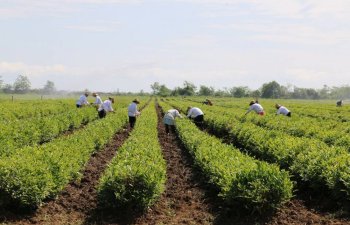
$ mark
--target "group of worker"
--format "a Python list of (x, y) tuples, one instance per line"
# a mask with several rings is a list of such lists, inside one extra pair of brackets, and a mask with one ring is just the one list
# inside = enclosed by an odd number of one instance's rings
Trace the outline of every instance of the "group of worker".
[[(166, 133), (169, 134), (170, 129), (169, 129), (171, 126), (173, 131), (175, 123), (174, 122), (176, 117), (182, 118), (181, 113), (180, 115), (179, 110), (175, 109), (171, 109), (166, 112), (163, 121), (164, 125), (165, 123)], [(204, 119), (204, 114), (203, 112), (200, 108), (191, 106), (187, 108), (187, 117), (193, 120), (195, 124), (200, 126), (202, 123)], [(251, 101), (249, 105), (249, 108), (245, 115), (254, 110), (257, 114), (261, 115), (265, 115), (264, 109), (263, 108), (259, 103), (258, 101)], [(286, 107), (279, 105), (281, 104), (276, 104), (275, 106), (277, 110), (277, 115), (281, 114), (286, 116), (291, 117), (291, 113)]]
[[(249, 108), (245, 115), (252, 111), (253, 111), (262, 116), (265, 115), (265, 112), (263, 108), (256, 99), (255, 101), (251, 101), (249, 104)], [(277, 110), (276, 114), (279, 115), (279, 114), (284, 115), (290, 117), (291, 117), (291, 111), (285, 107), (279, 104), (276, 104), (275, 106)]]
[[(164, 125), (165, 123), (166, 133), (169, 134), (171, 129), (172, 132), (173, 131), (175, 130), (175, 118), (177, 117), (182, 118), (182, 117), (178, 109), (169, 109), (165, 114), (163, 120)], [(204, 120), (204, 115), (203, 111), (200, 108), (196, 107), (189, 106), (187, 109), (187, 117), (193, 120), (196, 125), (200, 125)]]
[[(93, 105), (97, 109), (99, 118), (103, 118), (110, 112), (114, 112), (112, 105), (114, 102), (114, 98), (110, 97), (108, 97), (108, 99), (104, 101), (102, 101), (101, 97), (96, 93), (92, 93), (92, 96), (95, 97), (95, 102), (91, 104), (88, 102), (87, 97), (89, 96), (89, 92), (86, 92), (77, 100), (76, 105), (77, 109), (87, 105)], [(133, 128), (136, 122), (136, 117), (140, 115), (140, 113), (137, 108), (137, 106), (140, 102), (136, 97), (131, 103), (128, 107), (128, 114), (130, 127)]]
[[(95, 106), (98, 112), (99, 118), (104, 118), (108, 112), (114, 112), (112, 105), (114, 102), (114, 98), (110, 97), (106, 100), (102, 101), (101, 97), (96, 93), (92, 93), (93, 97), (95, 97), (95, 102), (91, 104), (87, 101), (88, 94), (87, 92), (83, 95), (81, 95), (76, 104), (77, 108), (80, 108), (86, 105), (91, 105)], [(166, 129), (166, 133), (169, 134), (170, 130), (174, 130), (175, 120), (176, 117), (182, 118), (182, 117), (178, 109), (169, 109), (165, 114), (163, 120)], [(202, 124), (204, 117), (204, 113), (200, 108), (196, 107), (189, 106), (187, 109), (187, 117), (193, 120), (196, 125)], [(128, 107), (129, 124), (132, 129), (136, 122), (136, 117), (140, 115), (140, 113), (137, 108), (137, 105), (140, 103), (138, 99), (134, 99)], [(253, 111), (260, 115), (265, 115), (264, 109), (257, 100), (249, 102), (249, 110), (245, 113), (246, 116), (249, 112)], [(291, 113), (286, 107), (276, 104), (275, 106), (277, 110), (277, 115), (280, 114), (291, 117)], [(210, 101), (208, 105), (213, 105)], [(206, 104), (208, 101), (206, 99)]]

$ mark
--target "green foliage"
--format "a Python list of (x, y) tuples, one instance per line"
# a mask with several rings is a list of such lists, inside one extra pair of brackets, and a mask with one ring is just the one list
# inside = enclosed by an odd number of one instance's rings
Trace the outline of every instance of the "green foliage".
[(125, 108), (119, 108), (115, 114), (108, 115), (105, 119), (92, 122), (83, 129), (78, 131), (71, 135), (59, 138), (40, 146), (27, 147), (18, 150), (7, 157), (0, 158), (0, 196), (5, 197), (0, 201), (0, 205), (5, 205), (10, 203), (14, 203), (24, 207), (35, 207), (40, 205), (44, 199), (53, 197), (63, 189), (69, 181), (79, 178), (79, 172), (88, 160), (91, 154), (107, 143), (116, 131), (121, 128), (127, 121), (127, 117), (125, 114)]
[(281, 86), (275, 81), (274, 81), (267, 83), (263, 84), (261, 91), (261, 97), (266, 98), (277, 98), (281, 97)]
[(277, 166), (258, 161), (242, 153), (237, 149), (231, 146), (224, 144), (219, 140), (200, 131), (189, 119), (176, 120), (176, 126), (180, 138), (193, 157), (196, 164), (201, 168), (203, 172), (208, 178), (210, 183), (217, 187), (220, 191), (220, 195), (228, 205), (240, 205), (254, 211), (262, 211), (277, 207), (291, 198), (293, 185), (290, 180), (288, 172), (279, 169)]
[(17, 149), (25, 146), (39, 144), (50, 141), (64, 131), (79, 127), (81, 124), (85, 124), (97, 118), (97, 114), (95, 109), (91, 108), (77, 109), (71, 106), (71, 109), (67, 109), (65, 113), (51, 115), (43, 117), (40, 116), (27, 119), (16, 120), (12, 120), (10, 124), (9, 122), (4, 123), (0, 123), (1, 130), (0, 133), (0, 155), (11, 154)]
[(208, 87), (204, 85), (201, 85), (199, 91), (198, 90), (198, 95), (203, 96), (213, 96), (215, 92), (215, 89), (212, 87)]
[[(227, 108), (202, 106), (205, 114), (205, 123), (210, 127), (218, 130), (222, 132), (237, 144), (242, 147), (251, 154), (263, 160), (274, 163), (278, 163), (282, 168), (286, 168), (295, 176), (298, 181), (308, 185), (316, 191), (322, 190), (326, 190), (331, 193), (336, 200), (344, 198), (349, 200), (350, 186), (350, 156), (347, 148), (326, 145), (329, 144), (345, 145), (350, 137), (346, 135), (342, 138), (337, 139), (335, 135), (331, 130), (323, 131), (323, 127), (315, 127), (316, 120), (308, 118), (301, 119), (300, 123), (305, 120), (305, 128), (300, 127), (296, 130), (292, 118), (281, 117), (275, 118), (267, 116), (263, 117), (254, 115), (250, 115), (246, 117), (239, 117), (237, 113), (233, 111), (228, 112)], [(279, 120), (282, 127), (284, 122), (289, 125), (285, 127), (292, 133), (297, 131), (309, 137), (328, 137), (329, 143), (324, 142), (316, 138), (298, 137), (298, 133), (293, 134), (297, 136), (288, 135), (284, 130), (277, 128)], [(330, 119), (330, 121), (325, 121), (325, 127), (336, 127), (341, 125)], [(275, 125), (271, 125), (273, 120), (277, 120)], [(314, 124), (308, 123), (308, 119), (312, 120)], [(236, 109), (238, 111), (243, 114), (244, 110)], [(320, 111), (317, 115), (319, 117), (323, 115)], [(180, 106), (185, 109), (185, 104)]]
[(149, 106), (142, 111), (142, 115), (138, 119), (135, 127), (128, 139), (118, 151), (118, 154), (112, 161), (102, 177), (98, 188), (99, 198), (103, 205), (107, 207), (114, 207), (127, 209), (131, 208), (144, 209), (154, 203), (165, 189), (166, 169), (166, 165), (162, 155), (160, 146), (158, 141), (157, 122), (157, 118), (154, 106)]
[(23, 75), (19, 75), (16, 79), (13, 85), (13, 90), (14, 88), (15, 93), (26, 93), (30, 90), (31, 84), (31, 83), (28, 78), (28, 77)]

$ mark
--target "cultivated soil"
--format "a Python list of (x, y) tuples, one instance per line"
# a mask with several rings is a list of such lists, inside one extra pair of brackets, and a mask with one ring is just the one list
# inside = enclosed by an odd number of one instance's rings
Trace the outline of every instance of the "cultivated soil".
[(157, 107), (159, 139), (167, 165), (167, 178), (166, 189), (156, 204), (144, 212), (117, 212), (104, 209), (97, 202), (96, 186), (100, 177), (110, 160), (117, 154), (117, 150), (129, 136), (130, 130), (126, 128), (115, 135), (112, 141), (103, 149), (92, 156), (85, 169), (81, 180), (68, 185), (58, 198), (47, 202), (35, 212), (25, 213), (7, 209), (0, 209), (0, 224), (87, 224), (133, 224), (137, 225), (154, 224), (212, 224), (223, 225), (230, 224), (247, 225), (264, 224), (268, 225), (283, 224), (289, 225), (294, 224), (350, 224), (350, 220), (346, 218), (337, 218), (337, 214), (319, 210), (312, 201), (297, 197), (286, 204), (276, 211), (263, 215), (250, 214), (239, 209), (228, 209), (217, 196), (216, 190), (205, 182), (206, 178), (194, 164), (192, 159), (174, 132), (167, 135), (162, 120), (161, 109)]
[(122, 145), (129, 135), (130, 130), (126, 127), (119, 132), (118, 132), (106, 146), (91, 157), (86, 166), (81, 179), (80, 180), (69, 184), (56, 199), (47, 202), (37, 210), (34, 212), (27, 212), (27, 213), (6, 209), (0, 210), (0, 222), (7, 224), (69, 224), (83, 224), (87, 217), (92, 215), (92, 212), (96, 212), (98, 208), (96, 186), (101, 175), (110, 160), (115, 156), (117, 148)]

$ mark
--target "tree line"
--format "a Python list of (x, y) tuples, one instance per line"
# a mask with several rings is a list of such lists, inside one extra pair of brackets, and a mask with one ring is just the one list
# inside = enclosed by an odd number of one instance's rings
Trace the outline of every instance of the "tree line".
[(54, 82), (48, 80), (45, 85), (41, 88), (37, 89), (31, 89), (31, 83), (28, 77), (24, 75), (19, 75), (16, 79), (13, 84), (5, 84), (1, 78), (2, 78), (0, 75), (0, 90), (4, 93), (13, 94), (11, 93), (22, 94), (30, 93), (47, 94), (55, 94), (56, 90)]
[(269, 98), (304, 99), (346, 99), (350, 98), (350, 86), (346, 85), (339, 87), (331, 87), (324, 85), (321, 89), (307, 88), (303, 88), (291, 85), (284, 86), (275, 81), (265, 83), (259, 88), (255, 90), (250, 89), (248, 86), (238, 86), (230, 88), (218, 89), (213, 88), (215, 87), (209, 87), (204, 85), (200, 85), (199, 88), (191, 82), (185, 81), (184, 82), (182, 87), (175, 87), (174, 89), (170, 89), (163, 84), (156, 82), (150, 85), (154, 95), (156, 95), (164, 97), (169, 96), (192, 96), (196, 95), (203, 96), (230, 97), (243, 98), (243, 97), (264, 98)]
[[(330, 87), (326, 85), (319, 89), (309, 88), (303, 88), (291, 85), (284, 86), (275, 81), (265, 83), (259, 88), (254, 90), (249, 88), (248, 86), (235, 86), (230, 88), (216, 89), (210, 86), (201, 85), (198, 87), (194, 84), (188, 81), (184, 81), (183, 86), (170, 89), (164, 84), (160, 84), (158, 81), (151, 84), (152, 93), (147, 93), (142, 90), (138, 93), (129, 92), (125, 93), (118, 92), (112, 94), (121, 95), (125, 94), (138, 95), (147, 95), (151, 94), (164, 97), (169, 96), (193, 96), (197, 95), (202, 96), (231, 97), (242, 98), (242, 97), (265, 98), (305, 99), (350, 99), (350, 86), (346, 85), (339, 87)], [(31, 83), (28, 77), (24, 75), (19, 75), (16, 79), (13, 84), (5, 84), (0, 75), (0, 91), (4, 93), (13, 93), (24, 94), (28, 93), (49, 94), (56, 94), (57, 92), (54, 82), (49, 80), (45, 83), (43, 87), (38, 89), (31, 89)]]

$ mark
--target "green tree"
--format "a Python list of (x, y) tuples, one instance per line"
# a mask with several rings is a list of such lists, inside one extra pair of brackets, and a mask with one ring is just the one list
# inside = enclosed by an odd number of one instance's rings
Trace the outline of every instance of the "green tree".
[(171, 90), (164, 85), (160, 85), (159, 91), (158, 94), (159, 95), (163, 97), (165, 97), (171, 95)]
[(5, 84), (2, 89), (4, 93), (12, 93), (13, 89), (12, 85), (10, 84)]
[(17, 93), (27, 93), (29, 91), (31, 86), (31, 82), (29, 81), (28, 77), (23, 75), (19, 75), (13, 85), (14, 92)]
[(43, 89), (43, 92), (46, 94), (51, 94), (56, 92), (56, 90), (54, 82), (48, 80)]
[(275, 81), (274, 81), (267, 83), (263, 84), (261, 91), (261, 97), (266, 98), (280, 98), (281, 96), (281, 86)]
[(3, 85), (2, 75), (1, 77), (0, 75), (0, 89), (2, 89)]
[(328, 97), (330, 97), (334, 99), (346, 99), (350, 98), (350, 86), (348, 85), (344, 85), (346, 86), (338, 87), (333, 87), (331, 91), (330, 92)]
[(294, 87), (294, 92), (292, 93), (292, 97), (298, 99), (318, 99), (320, 98), (320, 94), (314, 89), (310, 88), (302, 88)]
[(248, 97), (250, 93), (250, 91), (248, 87), (246, 86), (240, 86), (238, 87), (234, 87), (230, 89), (230, 91), (231, 95), (237, 98)]
[(203, 96), (213, 96), (215, 93), (215, 89), (213, 87), (209, 87), (202, 85), (201, 85), (199, 90), (198, 95)]
[(224, 90), (219, 89), (215, 91), (214, 95), (218, 97), (230, 96), (229, 95), (231, 94), (229, 92), (225, 87)]
[(332, 91), (332, 89), (326, 85), (323, 85), (323, 87), (319, 92), (321, 98), (329, 98)]
[(191, 96), (195, 95), (196, 90), (196, 86), (192, 83), (187, 81), (185, 81), (182, 88), (180, 87), (175, 87), (175, 88), (172, 92), (171, 94), (175, 96), (179, 95), (186, 96)]
[(259, 90), (255, 90), (251, 92), (250, 95), (252, 97), (256, 99), (260, 98), (261, 96), (261, 91)]
[(153, 94), (155, 95), (159, 95), (158, 94), (160, 90), (160, 84), (157, 82), (154, 83), (150, 85), (152, 90), (153, 90)]
[(182, 89), (179, 87), (175, 87), (171, 92), (171, 96), (179, 96), (181, 92)]
[(191, 96), (195, 95), (196, 89), (197, 89), (195, 85), (193, 83), (186, 81), (185, 81), (183, 85), (184, 86), (183, 89), (183, 94), (181, 95), (186, 95)]

